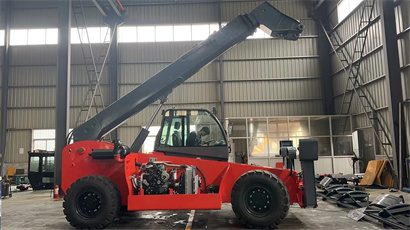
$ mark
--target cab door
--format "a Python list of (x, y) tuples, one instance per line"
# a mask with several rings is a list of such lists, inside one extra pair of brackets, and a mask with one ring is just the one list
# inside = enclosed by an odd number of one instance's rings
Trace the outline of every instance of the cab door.
[(162, 152), (166, 155), (175, 156), (206, 159), (222, 161), (228, 161), (229, 149), (228, 147), (226, 134), (217, 118), (207, 110), (180, 110), (172, 109), (164, 112), (161, 128), (157, 136), (154, 150), (158, 152)]

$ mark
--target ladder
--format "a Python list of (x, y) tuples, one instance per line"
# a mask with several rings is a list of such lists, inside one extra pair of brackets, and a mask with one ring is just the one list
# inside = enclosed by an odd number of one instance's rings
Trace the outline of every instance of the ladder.
[[(320, 22), (321, 27), (329, 42), (334, 53), (342, 67), (347, 77), (342, 102), (340, 107), (339, 114), (344, 115), (349, 115), (352, 104), (353, 98), (355, 95), (367, 118), (374, 133), (376, 139), (393, 168), (391, 158), (389, 155), (388, 148), (391, 150), (392, 146), (390, 138), (386, 129), (387, 125), (383, 118), (376, 111), (377, 106), (369, 91), (366, 87), (362, 87), (364, 81), (360, 70), (361, 64), (364, 54), (365, 47), (368, 35), (368, 31), (371, 25), (371, 21), (374, 10), (376, 0), (364, 0), (362, 4), (362, 9), (358, 26), (358, 31), (354, 38), (354, 43), (352, 51), (350, 53), (349, 51), (336, 31), (331, 32), (329, 33), (321, 21)], [(342, 133), (346, 130), (347, 118), (337, 124), (336, 133)]]
[[(101, 111), (106, 107), (102, 93), (100, 81), (103, 70), (108, 58), (110, 48), (112, 43), (113, 37), (109, 37), (109, 27), (106, 30), (102, 47), (99, 52), (95, 52), (95, 48), (92, 47), (90, 40), (89, 32), (86, 19), (84, 12), (83, 0), (75, 0), (72, 4), (73, 13), (78, 35), (80, 40), (80, 45), (82, 54), (85, 64), (88, 81), (88, 87), (86, 95), (83, 101), (79, 112), (76, 118), (75, 125), (77, 127)], [(105, 41), (109, 38), (109, 44)], [(117, 25), (113, 28), (117, 29)]]

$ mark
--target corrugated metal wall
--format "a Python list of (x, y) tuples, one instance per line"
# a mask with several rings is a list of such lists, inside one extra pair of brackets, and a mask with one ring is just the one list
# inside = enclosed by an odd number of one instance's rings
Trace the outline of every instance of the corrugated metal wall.
[(395, 7), (396, 14), (396, 18), (398, 37), (398, 45), (399, 51), (401, 72), (401, 76), (403, 84), (403, 98), (405, 102), (403, 107), (404, 111), (404, 117), (403, 121), (406, 122), (407, 139), (408, 153), (410, 153), (410, 98), (410, 43), (410, 14), (409, 16), (410, 8), (410, 1), (398, 1), (399, 4)]
[[(306, 115), (323, 114), (320, 72), (317, 45), (317, 35), (315, 22), (309, 16), (310, 6), (303, 1), (271, 1), (278, 9), (301, 21), (307, 27), (298, 42), (271, 39), (247, 40), (230, 50), (224, 57), (224, 81), (226, 117), (274, 116), (283, 115)], [(55, 124), (56, 63), (57, 45), (52, 45), (41, 46), (15, 46), (11, 48), (12, 55), (10, 75), (10, 94), (8, 114), (8, 129), (16, 129), (11, 134), (7, 146), (19, 146), (22, 138), (28, 139), (30, 146), (31, 132), (21, 130), (47, 128), (54, 128)], [(162, 43), (119, 43), (119, 96), (122, 96), (146, 80), (193, 47), (197, 42), (166, 42)], [(143, 25), (197, 23), (216, 23), (218, 19), (218, 4), (205, 3), (203, 4), (178, 4), (143, 6), (127, 6), (127, 25)], [(211, 109), (215, 107), (220, 110), (219, 62), (215, 61), (200, 71), (188, 81), (173, 91), (164, 109), (173, 107), (186, 108), (202, 108)], [(86, 72), (79, 45), (72, 45), (70, 128), (73, 127), (87, 88)], [(17, 9), (13, 14), (12, 28), (34, 28), (57, 27), (57, 9)], [(119, 136), (126, 144), (130, 145), (142, 126), (146, 125), (156, 106), (155, 104), (128, 120), (119, 130)], [(249, 12), (261, 2), (222, 3), (222, 21), (230, 21), (240, 13)], [(101, 16), (96, 9), (89, 8), (87, 15), (89, 25), (103, 25)], [(108, 78), (106, 70), (102, 77), (103, 98), (108, 99)], [(9, 163), (21, 161), (13, 155), (17, 154), (14, 149), (10, 149), (11, 158), (6, 158)], [(157, 118), (153, 125), (159, 125), (161, 121)]]
[[(361, 75), (364, 81), (363, 88), (370, 93), (371, 102), (375, 107), (379, 117), (385, 125), (391, 116), (388, 112), (389, 89), (386, 84), (385, 75), (380, 15), (379, 1), (376, 1), (370, 28), (361, 65)], [(410, 3), (407, 1), (397, 1), (396, 12), (396, 18), (401, 70), (401, 75), (403, 83), (403, 99), (408, 101), (404, 105), (407, 134), (409, 138), (410, 107), (409, 103), (410, 93), (410, 55), (408, 51), (410, 46), (409, 28), (410, 20), (408, 13), (410, 10)], [(333, 2), (329, 7), (329, 20), (334, 27), (333, 33), (338, 33), (343, 40), (345, 46), (352, 52), (355, 40), (353, 39), (358, 30), (362, 9), (360, 6), (344, 20), (338, 24), (336, 5), (337, 2)], [(339, 113), (341, 106), (346, 84), (346, 76), (334, 52), (331, 53), (332, 74), (335, 112)], [(370, 123), (367, 117), (365, 116), (363, 107), (359, 103), (358, 97), (354, 96), (350, 113), (353, 114), (353, 128), (356, 129), (370, 127)], [(386, 124), (387, 132), (390, 132), (390, 127)], [(353, 88), (349, 86), (349, 91)], [(389, 153), (392, 150), (388, 149)]]
[[(362, 79), (362, 90), (367, 91), (368, 97), (382, 122), (390, 118), (388, 112), (388, 89), (386, 85), (385, 78), (382, 37), (379, 5), (378, 1), (376, 1), (368, 33), (366, 44), (364, 50), (364, 55), (361, 61), (360, 72)], [(362, 13), (362, 7), (360, 6), (345, 19), (339, 23), (337, 17), (337, 9), (333, 10), (329, 16), (329, 20), (334, 27), (333, 34), (337, 33), (339, 37), (343, 40), (343, 44), (351, 54), (355, 44), (355, 37), (358, 32), (358, 28), (360, 21), (360, 17)], [(342, 68), (337, 58), (336, 54), (332, 51), (331, 56), (332, 75), (335, 112), (339, 115), (346, 86), (347, 77)], [(364, 108), (361, 105), (356, 95), (354, 95), (350, 112), (353, 116), (353, 128), (356, 129), (371, 127), (369, 121), (364, 112)], [(350, 82), (348, 90), (352, 90)], [(389, 133), (389, 127), (384, 125), (387, 129)], [(358, 33), (363, 34), (363, 29)], [(349, 91), (348, 96), (354, 91)]]

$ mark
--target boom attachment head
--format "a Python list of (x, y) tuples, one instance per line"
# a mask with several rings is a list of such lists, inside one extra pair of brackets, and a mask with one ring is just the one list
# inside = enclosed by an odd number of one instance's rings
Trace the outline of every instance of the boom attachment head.
[(288, 40), (297, 40), (302, 32), (304, 28), (303, 24), (300, 24), (297, 20), (293, 19), (277, 10), (277, 9), (267, 2), (265, 2), (253, 10), (249, 15), (253, 16), (254, 18), (260, 25), (259, 27), (266, 33), (273, 37), (277, 37), (282, 38)]

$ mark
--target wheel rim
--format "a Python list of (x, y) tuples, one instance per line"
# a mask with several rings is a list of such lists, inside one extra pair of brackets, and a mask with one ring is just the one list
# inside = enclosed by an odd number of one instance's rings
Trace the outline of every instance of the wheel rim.
[(259, 186), (255, 187), (252, 187), (247, 190), (244, 194), (244, 203), (246, 208), (249, 213), (259, 216), (264, 216), (262, 215), (268, 214), (273, 204), (273, 197), (272, 193), (269, 189)]
[(78, 213), (82, 216), (86, 218), (92, 218), (96, 217), (101, 209), (102, 205), (102, 198), (101, 194), (95, 191), (86, 191), (79, 194), (79, 195), (77, 199), (77, 204), (76, 208)]

